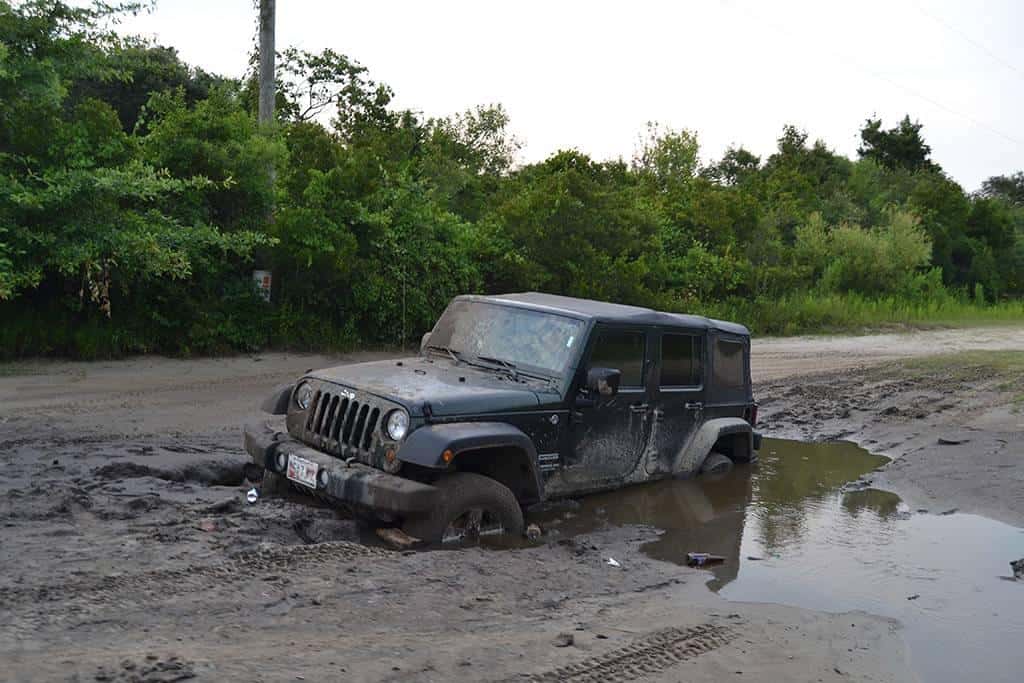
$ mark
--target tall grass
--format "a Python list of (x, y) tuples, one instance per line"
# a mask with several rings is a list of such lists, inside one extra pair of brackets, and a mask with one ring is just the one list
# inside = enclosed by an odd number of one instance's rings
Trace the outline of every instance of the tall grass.
[(1018, 300), (987, 304), (967, 298), (950, 296), (928, 301), (914, 301), (893, 297), (869, 298), (856, 294), (820, 294), (804, 292), (774, 298), (742, 299), (735, 298), (699, 306), (693, 311), (707, 316), (740, 322), (748, 326), (754, 334), (783, 336), (905, 328), (956, 327), (990, 324), (1024, 324), (1024, 301)]

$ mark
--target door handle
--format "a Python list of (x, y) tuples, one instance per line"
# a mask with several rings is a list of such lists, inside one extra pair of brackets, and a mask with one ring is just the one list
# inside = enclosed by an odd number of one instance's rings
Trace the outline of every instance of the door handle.
[(697, 410), (699, 411), (703, 409), (703, 403), (698, 401), (699, 402), (689, 402), (685, 403), (685, 408), (689, 410)]

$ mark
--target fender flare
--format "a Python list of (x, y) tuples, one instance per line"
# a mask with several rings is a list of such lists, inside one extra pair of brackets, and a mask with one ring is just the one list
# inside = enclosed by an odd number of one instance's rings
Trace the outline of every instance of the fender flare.
[(287, 414), (292, 393), (295, 387), (294, 383), (276, 386), (269, 396), (262, 401), (260, 407), (263, 412), (273, 415), (283, 415)]
[(696, 431), (678, 455), (673, 469), (675, 473), (688, 475), (696, 473), (716, 443), (721, 437), (737, 434), (746, 434), (750, 441), (750, 452), (753, 453), (753, 428), (746, 420), (736, 417), (725, 417), (707, 420)]
[(397, 452), (397, 460), (432, 469), (451, 469), (452, 465), (445, 462), (442, 455), (446, 449), (455, 453), (451, 463), (457, 463), (459, 454), (469, 451), (484, 450), (492, 448), (513, 448), (524, 453), (531, 485), (539, 497), (543, 489), (538, 466), (537, 452), (531, 439), (518, 428), (507, 423), (495, 422), (462, 422), (456, 423), (427, 425), (413, 431)]

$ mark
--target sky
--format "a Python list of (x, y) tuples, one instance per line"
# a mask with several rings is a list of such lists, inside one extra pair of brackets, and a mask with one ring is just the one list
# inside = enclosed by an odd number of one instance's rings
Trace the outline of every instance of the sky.
[[(890, 128), (906, 114), (920, 121), (934, 160), (970, 192), (989, 176), (1024, 170), (1024, 3), (1019, 0), (719, 0), (633, 1), (519, 0), (515, 3), (459, 0), (407, 1), (277, 0), (277, 49), (294, 46), (313, 51), (329, 47), (361, 62), (374, 80), (388, 84), (396, 93), (395, 106), (441, 117), (482, 104), (501, 103), (510, 114), (512, 131), (524, 143), (519, 162), (540, 161), (559, 149), (575, 148), (599, 159), (632, 158), (648, 121), (697, 132), (703, 160), (718, 159), (729, 145), (742, 145), (763, 158), (772, 153), (784, 124), (795, 124), (839, 153), (855, 158), (864, 119), (876, 115)], [(177, 49), (185, 61), (225, 76), (242, 76), (255, 36), (255, 0), (159, 0), (154, 12), (123, 21), (121, 31), (145, 35)]]

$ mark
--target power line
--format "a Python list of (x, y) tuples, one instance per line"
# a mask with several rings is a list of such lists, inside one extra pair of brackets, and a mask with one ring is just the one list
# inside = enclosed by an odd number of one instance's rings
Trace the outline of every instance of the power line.
[(919, 12), (942, 26), (949, 31), (956, 34), (963, 40), (984, 52), (988, 57), (1010, 70), (1015, 72), (1019, 76), (1024, 78), (1024, 71), (1008, 61), (989, 48), (983, 43), (974, 39), (952, 24), (931, 12), (918, 2), (913, 2), (913, 4)]
[[(989, 124), (957, 110), (911, 87), (901, 83), (884, 74), (865, 65), (855, 58), (828, 47), (816, 45), (817, 48), (829, 54), (841, 62), (845, 61), (869, 75), (947, 112), (959, 117), (1008, 141), (1024, 147), (1024, 141), (1003, 132)], [(741, 12), (736, 12), (744, 17), (751, 16), (755, 17), (762, 23), (794, 39), (801, 38), (798, 34), (775, 22), (754, 10), (748, 7), (744, 7)]]

